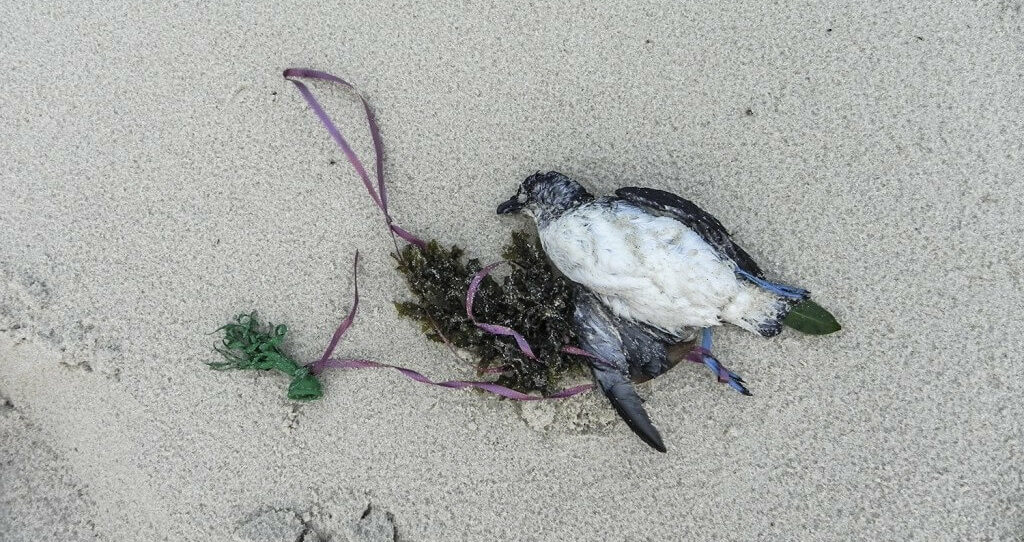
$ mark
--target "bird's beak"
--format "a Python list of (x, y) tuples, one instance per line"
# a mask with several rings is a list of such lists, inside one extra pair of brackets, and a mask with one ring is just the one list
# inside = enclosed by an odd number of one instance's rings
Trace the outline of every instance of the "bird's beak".
[(517, 213), (523, 209), (524, 204), (519, 201), (518, 193), (508, 200), (509, 201), (504, 202), (497, 207), (497, 213), (498, 215)]

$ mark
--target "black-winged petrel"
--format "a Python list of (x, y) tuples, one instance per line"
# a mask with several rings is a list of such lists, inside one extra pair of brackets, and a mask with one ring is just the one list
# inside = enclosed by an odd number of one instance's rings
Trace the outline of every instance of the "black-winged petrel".
[(742, 380), (712, 357), (710, 327), (728, 323), (769, 338), (781, 332), (783, 319), (795, 304), (810, 297), (808, 291), (767, 281), (757, 263), (731, 239), (730, 234), (718, 220), (693, 203), (671, 193), (648, 188), (627, 187), (617, 190), (614, 196), (596, 198), (575, 181), (557, 172), (533, 174), (523, 182), (514, 196), (497, 208), (498, 214), (523, 213), (535, 219), (541, 244), (553, 264), (571, 280), (585, 288), (577, 294), (576, 321), (583, 347), (601, 359), (591, 360), (595, 378), (620, 415), (643, 440), (661, 452), (665, 449), (629, 379), (630, 374), (653, 377), (668, 369), (664, 348), (691, 335), (694, 328), (701, 329), (702, 343), (697, 355), (719, 378), (741, 393), (749, 394)]

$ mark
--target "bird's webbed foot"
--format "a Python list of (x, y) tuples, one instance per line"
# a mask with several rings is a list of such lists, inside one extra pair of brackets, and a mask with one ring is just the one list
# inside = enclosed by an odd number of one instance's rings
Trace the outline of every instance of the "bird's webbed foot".
[(716, 376), (719, 382), (727, 383), (732, 388), (743, 395), (752, 396), (751, 392), (744, 386), (745, 382), (740, 376), (726, 368), (723, 364), (714, 357), (711, 352), (712, 342), (712, 332), (711, 328), (703, 328), (701, 332), (701, 344), (695, 347), (687, 356), (690, 361), (706, 365)]

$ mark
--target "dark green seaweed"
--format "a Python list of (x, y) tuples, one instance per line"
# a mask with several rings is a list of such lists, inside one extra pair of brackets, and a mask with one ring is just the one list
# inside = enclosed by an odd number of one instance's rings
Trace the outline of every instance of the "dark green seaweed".
[(484, 278), (476, 295), (473, 311), (477, 321), (506, 326), (520, 332), (532, 347), (538, 359), (534, 360), (523, 354), (511, 338), (488, 333), (478, 328), (466, 315), (466, 293), (472, 278), (483, 267), (477, 259), (465, 259), (463, 250), (457, 246), (446, 249), (432, 239), (423, 250), (412, 245), (402, 248), (397, 269), (405, 278), (414, 299), (395, 303), (399, 315), (418, 321), (428, 338), (440, 342), (449, 341), (454, 347), (467, 351), (478, 360), (478, 370), (482, 372), (502, 368), (496, 383), (526, 393), (537, 391), (546, 394), (558, 391), (562, 379), (567, 373), (579, 371), (585, 364), (579, 357), (561, 351), (564, 346), (577, 344), (573, 322), (572, 284), (550, 266), (537, 240), (524, 231), (514, 231), (502, 254), (511, 265), (512, 271), (499, 281), (490, 276)]

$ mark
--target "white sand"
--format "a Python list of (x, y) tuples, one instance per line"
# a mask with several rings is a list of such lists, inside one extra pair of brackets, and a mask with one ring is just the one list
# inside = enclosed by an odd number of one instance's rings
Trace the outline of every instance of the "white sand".
[[(99, 2), (44, 8), (25, 2), (1, 5), (0, 180), (0, 540), (391, 540), (481, 540), (1024, 539), (1024, 365), (1022, 210), (1024, 203), (1024, 34), (1019, 0), (926, 10), (895, 1), (881, 7), (676, 2), (632, 8), (632, 2), (490, 8), (459, 2), (352, 2), (334, 9), (316, 0), (242, 9), (187, 2), (161, 8)], [(280, 70), (290, 65), (323, 68), (360, 84), (380, 114), (395, 214), (403, 225), (492, 259), (516, 222), (492, 211), (529, 172), (558, 168), (604, 193), (627, 183), (664, 188), (692, 198), (717, 215), (772, 275), (811, 289), (846, 325), (842, 334), (821, 339), (788, 332), (770, 342), (732, 329), (718, 335), (718, 357), (748, 380), (755, 397), (741, 397), (696, 366), (682, 366), (641, 390), (671, 450), (665, 456), (648, 450), (597, 396), (527, 406), (419, 385), (386, 371), (335, 372), (322, 401), (297, 407), (284, 400), (284, 381), (277, 376), (210, 372), (212, 329), (252, 307), (294, 329), (289, 348), (306, 360), (317, 354), (351, 301), (350, 260), (355, 248), (363, 250), (363, 312), (340, 352), (411, 366), (438, 378), (472, 375), (395, 313), (390, 303), (405, 296), (380, 221), (350, 168)], [(315, 90), (367, 159), (368, 142), (357, 101), (324, 84)]]

